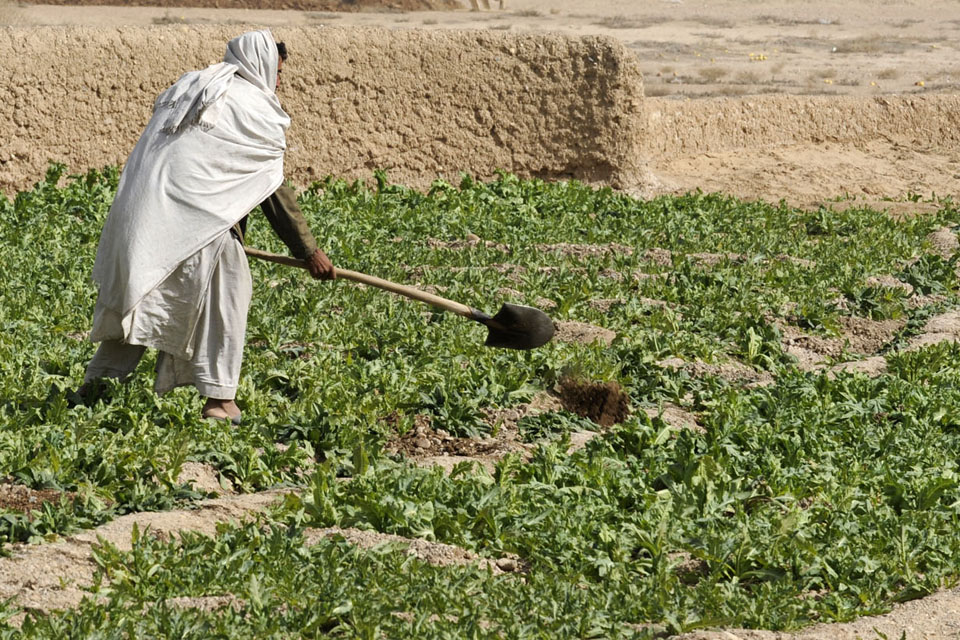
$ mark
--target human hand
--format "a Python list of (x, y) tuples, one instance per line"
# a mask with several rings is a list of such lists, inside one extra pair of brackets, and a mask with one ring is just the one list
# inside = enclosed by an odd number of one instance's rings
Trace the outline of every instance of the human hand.
[(336, 270), (326, 254), (318, 248), (312, 255), (305, 260), (308, 269), (312, 277), (316, 279), (331, 280), (336, 279)]

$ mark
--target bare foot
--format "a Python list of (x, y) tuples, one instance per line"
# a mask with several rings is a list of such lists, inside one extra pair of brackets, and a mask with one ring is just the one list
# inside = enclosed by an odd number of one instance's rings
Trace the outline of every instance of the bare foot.
[(205, 418), (212, 418), (229, 420), (235, 424), (240, 424), (241, 416), (241, 411), (233, 399), (225, 400), (222, 399), (208, 398), (202, 410), (202, 416)]

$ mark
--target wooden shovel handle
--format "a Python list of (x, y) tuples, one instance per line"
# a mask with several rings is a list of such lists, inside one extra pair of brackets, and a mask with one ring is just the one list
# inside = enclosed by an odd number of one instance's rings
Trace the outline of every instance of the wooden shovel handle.
[[(402, 285), (377, 277), (337, 267), (336, 272), (337, 278), (342, 278), (378, 288), (440, 308), (474, 320), (481, 321), (487, 315), (466, 305), (431, 294), (412, 287)], [(307, 269), (306, 262), (289, 256), (280, 255), (245, 246), (244, 251), (249, 256), (284, 265)]]

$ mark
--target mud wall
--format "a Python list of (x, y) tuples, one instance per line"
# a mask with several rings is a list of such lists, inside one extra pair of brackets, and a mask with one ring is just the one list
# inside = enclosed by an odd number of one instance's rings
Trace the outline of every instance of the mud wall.
[[(386, 169), (391, 180), (421, 187), (441, 176), (456, 181), (461, 170), (486, 179), (497, 169), (548, 179), (572, 178), (623, 186), (637, 181), (643, 116), (642, 77), (633, 56), (615, 40), (595, 37), (576, 39), (553, 35), (518, 35), (473, 31), (406, 31), (307, 27), (274, 29), (274, 36), (287, 43), (290, 54), (279, 95), (294, 122), (288, 134), (287, 175), (300, 186), (328, 174), (369, 180), (374, 169)], [(55, 27), (0, 29), (0, 55), (11, 74), (0, 81), (0, 188), (8, 194), (40, 180), (49, 161), (60, 161), (77, 171), (124, 162), (151, 113), (154, 98), (184, 72), (221, 60), (226, 41), (247, 29), (241, 26), (161, 26), (114, 29)]]
[(960, 94), (931, 94), (922, 96), (880, 96), (874, 97), (781, 95), (740, 98), (713, 98), (682, 102), (648, 97), (645, 102), (646, 120), (642, 140), (642, 154), (646, 161), (707, 153), (824, 142), (865, 143), (879, 139), (920, 148), (957, 147), (960, 143)]

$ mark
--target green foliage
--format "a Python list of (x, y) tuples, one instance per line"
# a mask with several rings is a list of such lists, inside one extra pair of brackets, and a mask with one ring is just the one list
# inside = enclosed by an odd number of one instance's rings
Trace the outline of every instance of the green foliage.
[(957, 286), (956, 272), (957, 268), (957, 257), (946, 260), (940, 256), (933, 254), (926, 254), (921, 256), (904, 270), (900, 276), (902, 280), (921, 293), (926, 294), (936, 294), (952, 292), (956, 290)]
[[(32, 189), (0, 203), (0, 476), (39, 489), (71, 492), (28, 513), (0, 512), (0, 541), (36, 541), (133, 511), (169, 509), (204, 497), (177, 479), (186, 461), (208, 462), (245, 492), (286, 485), (306, 490), (261, 522), (165, 543), (138, 532), (132, 552), (100, 547), (98, 596), (72, 611), (27, 619), (21, 637), (274, 637), (336, 635), (355, 637), (623, 637), (652, 635), (634, 625), (652, 620), (672, 632), (723, 624), (788, 629), (870, 613), (956, 581), (958, 561), (959, 348), (953, 344), (887, 354), (888, 373), (878, 378), (800, 373), (780, 343), (783, 322), (823, 336), (837, 336), (845, 314), (907, 321), (892, 346), (902, 345), (933, 313), (958, 307), (955, 263), (924, 254), (927, 233), (960, 220), (948, 200), (937, 214), (898, 221), (870, 209), (806, 211), (697, 193), (646, 201), (572, 182), (545, 183), (504, 174), (486, 184), (465, 175), (457, 186), (438, 180), (426, 194), (394, 184), (377, 172), (374, 187), (327, 178), (300, 194), (304, 213), (335, 264), (418, 286), (444, 287), (443, 295), (491, 312), (506, 300), (538, 306), (553, 301), (552, 317), (602, 325), (618, 333), (611, 347), (555, 342), (532, 352), (486, 350), (479, 326), (366, 287), (310, 281), (301, 271), (264, 263), (251, 263), (255, 286), (239, 400), (246, 420), (240, 429), (201, 420), (196, 392), (183, 388), (159, 398), (152, 393), (152, 354), (126, 385), (112, 384), (92, 406), (69, 407), (68, 392), (79, 384), (94, 347), (84, 340), (97, 293), (89, 277), (99, 233), (118, 183), (115, 168), (68, 177), (60, 164)], [(568, 456), (568, 433), (597, 426), (564, 411), (520, 419), (520, 436), (538, 447), (529, 462), (515, 455), (500, 462), (492, 475), (466, 464), (448, 475), (395, 462), (383, 454), (383, 442), (410, 428), (417, 413), (456, 436), (479, 437), (491, 432), (484, 410), (517, 406), (572, 371), (587, 379), (619, 381), (634, 403), (634, 417)], [(523, 580), (478, 567), (432, 567), (391, 547), (364, 552), (335, 539), (308, 546), (302, 534), (306, 527), (355, 527), (460, 545), (488, 559), (515, 552), (530, 566)], [(733, 358), (775, 377), (774, 385), (757, 389), (656, 364), (671, 357), (717, 363)], [(670, 402), (694, 411), (707, 433), (675, 430), (642, 410)], [(240, 604), (211, 611), (176, 606), (172, 598), (230, 595)], [(285, 250), (255, 213), (248, 230), (249, 243), (274, 251)], [(915, 291), (866, 284), (875, 275), (894, 275)], [(0, 609), (0, 636), (18, 634), (3, 621), (18, 611), (10, 602)], [(608, 246), (579, 256), (561, 244)], [(914, 302), (928, 293), (942, 296), (934, 307)], [(459, 244), (470, 233), (490, 243)]]
[(522, 440), (526, 442), (534, 442), (552, 439), (558, 437), (567, 437), (571, 432), (597, 429), (596, 425), (589, 420), (566, 411), (557, 411), (523, 417), (518, 423), (518, 430)]

